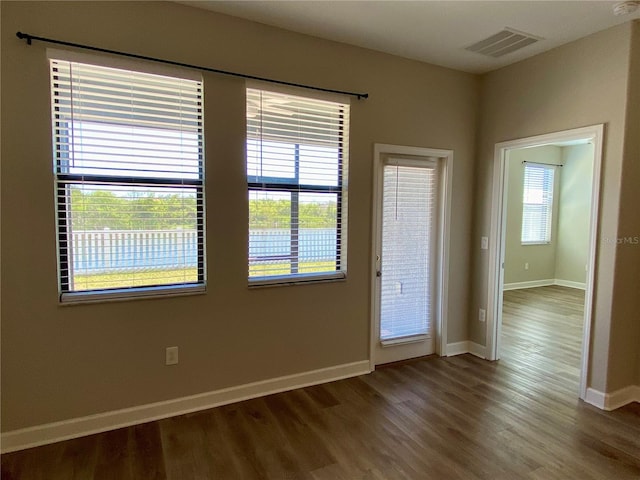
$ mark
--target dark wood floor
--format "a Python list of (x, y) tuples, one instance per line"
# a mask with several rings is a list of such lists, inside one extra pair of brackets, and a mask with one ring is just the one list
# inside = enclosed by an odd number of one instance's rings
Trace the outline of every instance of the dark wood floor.
[(256, 399), (188, 415), (4, 455), (2, 459), (2, 479), (238, 479), (391, 480), (395, 479), (474, 480), (531, 480), (578, 479), (619, 480), (640, 478), (640, 405), (635, 404), (607, 414), (577, 400), (582, 297), (574, 289), (547, 288), (505, 293), (503, 359), (492, 364), (467, 354), (458, 357), (425, 359), (380, 369), (369, 375)]

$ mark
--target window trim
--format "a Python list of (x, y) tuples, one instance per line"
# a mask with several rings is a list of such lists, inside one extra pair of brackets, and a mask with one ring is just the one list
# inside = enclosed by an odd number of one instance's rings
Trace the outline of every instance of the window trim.
[(195, 283), (191, 284), (167, 285), (144, 287), (118, 288), (110, 289), (87, 291), (68, 292), (60, 294), (60, 305), (71, 305), (120, 301), (183, 296), (188, 296), (202, 294), (206, 293), (206, 282), (202, 284)]
[(334, 273), (310, 273), (296, 274), (295, 278), (290, 275), (275, 275), (267, 277), (249, 277), (256, 280), (250, 281), (248, 285), (249, 289), (257, 288), (270, 287), (292, 286), (299, 285), (306, 285), (318, 283), (330, 283), (346, 281), (347, 277), (346, 271), (337, 271)]
[[(340, 115), (340, 137), (337, 162), (337, 186), (311, 185), (295, 183), (299, 178), (299, 150), (302, 144), (294, 143), (294, 176), (289, 182), (283, 181), (278, 181), (280, 177), (264, 177), (252, 175), (245, 174), (247, 181), (247, 192), (288, 192), (292, 194), (291, 206), (299, 204), (293, 200), (293, 194), (306, 193), (336, 193), (336, 215), (338, 220), (336, 227), (336, 250), (335, 271), (300, 273), (294, 273), (283, 275), (253, 276), (247, 276), (249, 288), (301, 285), (313, 283), (343, 281), (347, 279), (347, 251), (346, 247), (347, 217), (347, 203), (348, 171), (344, 172), (345, 154), (344, 145), (345, 141), (344, 108)], [(351, 105), (350, 98), (340, 95), (321, 92), (310, 92), (291, 87), (274, 86), (255, 81), (246, 81), (245, 86), (245, 95), (248, 89), (264, 91), (270, 93), (296, 96), (313, 100), (317, 100), (344, 105), (349, 109)], [(293, 236), (294, 226), (291, 227), (292, 247), (290, 257), (294, 257)], [(348, 140), (350, 120), (345, 133)], [(248, 135), (245, 139), (245, 147), (249, 139)], [(247, 257), (247, 268), (251, 266)], [(347, 147), (346, 155), (348, 159), (349, 152)], [(291, 219), (296, 215), (292, 211)], [(350, 111), (347, 116), (350, 119)]]
[[(67, 305), (156, 298), (202, 294), (206, 292), (207, 284), (205, 194), (204, 113), (204, 80), (201, 74), (187, 70), (138, 61), (93, 55), (56, 49), (47, 49), (48, 70), (50, 78), (49, 91), (51, 106), (51, 143), (54, 148), (53, 156), (54, 198), (56, 221), (56, 245), (58, 293), (58, 301), (60, 305)], [(198, 105), (201, 121), (201, 132), (199, 146), (198, 179), (187, 179), (148, 177), (104, 176), (90, 173), (74, 174), (66, 172), (61, 164), (61, 157), (55, 150), (59, 129), (55, 107), (55, 99), (52, 80), (52, 61), (88, 64), (98, 67), (113, 68), (144, 74), (161, 75), (200, 83), (200, 96)], [(171, 184), (194, 188), (196, 197), (196, 219), (198, 242), (197, 247), (197, 281), (184, 283), (69, 291), (71, 274), (63, 275), (63, 271), (70, 272), (70, 252), (64, 252), (60, 245), (67, 244), (70, 231), (67, 214), (69, 207), (66, 191), (70, 185), (80, 183), (97, 183), (135, 186), (150, 185), (170, 186)]]

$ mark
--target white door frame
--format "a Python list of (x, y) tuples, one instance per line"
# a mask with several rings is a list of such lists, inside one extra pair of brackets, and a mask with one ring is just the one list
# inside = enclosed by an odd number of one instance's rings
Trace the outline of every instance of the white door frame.
[(374, 354), (376, 345), (379, 340), (376, 334), (379, 303), (376, 285), (377, 258), (376, 253), (379, 249), (378, 230), (382, 224), (380, 203), (382, 196), (382, 182), (381, 167), (385, 157), (389, 155), (398, 155), (437, 158), (439, 163), (438, 207), (437, 242), (436, 258), (437, 264), (435, 269), (436, 279), (434, 290), (436, 300), (434, 312), (435, 336), (434, 340), (436, 353), (441, 356), (446, 355), (449, 263), (450, 213), (452, 183), (453, 151), (447, 150), (418, 147), (383, 144), (374, 144), (373, 173), (372, 237), (371, 268), (370, 272), (371, 284), (371, 307), (369, 359), (371, 371), (375, 370), (375, 361)]
[(503, 142), (495, 144), (493, 192), (492, 199), (490, 235), (495, 241), (490, 241), (489, 258), (487, 314), (487, 360), (499, 360), (501, 325), (502, 327), (502, 292), (504, 281), (504, 265), (506, 218), (506, 198), (505, 175), (507, 151), (513, 149), (535, 147), (574, 140), (591, 139), (594, 145), (594, 154), (589, 243), (588, 267), (585, 294), (584, 317), (579, 397), (583, 400), (586, 396), (589, 352), (593, 307), (594, 276), (595, 270), (601, 171), (604, 124), (590, 126)]

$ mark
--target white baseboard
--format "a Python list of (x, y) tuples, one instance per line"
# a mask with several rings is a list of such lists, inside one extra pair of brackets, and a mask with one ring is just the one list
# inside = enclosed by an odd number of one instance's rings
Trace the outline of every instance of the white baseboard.
[(591, 388), (587, 388), (586, 395), (584, 399), (585, 402), (604, 410), (605, 410), (605, 400), (606, 394)]
[(56, 422), (2, 433), (1, 438), (1, 452), (5, 453), (115, 429), (206, 409), (267, 395), (370, 373), (369, 361), (365, 360), (276, 378), (160, 402)]
[(544, 280), (539, 280), (523, 282), (507, 283), (503, 285), (503, 291), (511, 290), (531, 288), (541, 287), (546, 286), (551, 286), (555, 285), (585, 290), (586, 288), (586, 283), (575, 282), (567, 280), (559, 279), (542, 279)]
[(452, 356), (459, 355), (467, 353), (474, 355), (483, 359), (487, 359), (485, 353), (486, 349), (485, 347), (476, 343), (469, 341), (464, 341), (448, 344), (447, 343), (446, 356)]
[(560, 279), (555, 279), (554, 281), (554, 285), (572, 288), (584, 290), (586, 290), (586, 284), (584, 283)]
[(604, 393), (591, 388), (587, 388), (586, 396), (584, 400), (588, 403), (606, 411), (611, 411), (633, 402), (640, 402), (640, 386), (636, 385), (632, 385), (618, 390), (611, 393)]
[(555, 279), (542, 279), (544, 280), (539, 280), (523, 282), (509, 283), (505, 283), (503, 286), (503, 290), (513, 290), (518, 289), (533, 288), (545, 286), (549, 286), (554, 285)]
[(454, 356), (469, 353), (469, 341), (463, 341), (447, 344), (446, 351), (446, 356)]
[(474, 342), (469, 342), (469, 353), (470, 353), (480, 358), (485, 359), (486, 359), (486, 347), (482, 345), (480, 345)]

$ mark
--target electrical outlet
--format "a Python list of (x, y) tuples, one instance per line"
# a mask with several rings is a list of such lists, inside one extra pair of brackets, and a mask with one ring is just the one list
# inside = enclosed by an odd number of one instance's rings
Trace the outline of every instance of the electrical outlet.
[(479, 308), (479, 321), (481, 322), (485, 322), (486, 320), (486, 310), (481, 308), (480, 310)]
[(529, 264), (528, 262), (524, 264), (524, 268), (525, 270), (529, 270)]
[(167, 347), (166, 350), (166, 365), (173, 365), (178, 364), (178, 348), (179, 347), (176, 346), (172, 347)]
[(488, 237), (486, 236), (482, 236), (481, 239), (481, 249), (486, 250), (488, 249)]

